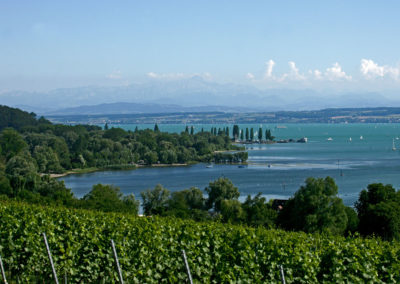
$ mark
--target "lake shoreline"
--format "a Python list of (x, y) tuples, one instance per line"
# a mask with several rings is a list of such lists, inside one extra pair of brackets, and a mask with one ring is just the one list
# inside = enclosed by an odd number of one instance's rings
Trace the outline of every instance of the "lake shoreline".
[[(139, 164), (117, 165), (113, 168), (98, 168), (92, 167), (94, 168), (73, 169), (65, 172), (66, 173), (54, 174), (49, 174), (51, 178), (59, 178), (71, 175), (82, 174), (86, 174), (95, 172), (108, 171), (113, 171), (134, 170), (142, 168), (151, 168), (174, 167), (184, 167), (196, 164), (203, 163), (208, 164), (200, 161), (191, 161), (193, 162), (183, 163), (161, 164), (153, 164), (149, 165)], [(214, 151), (213, 153), (239, 152), (236, 150), (220, 150), (218, 151)], [(229, 163), (235, 165), (247, 164), (247, 162), (243, 163)], [(41, 176), (48, 175), (42, 172)], [(238, 150), (240, 151), (248, 151), (246, 150)], [(123, 167), (128, 166), (127, 169)], [(255, 144), (257, 143), (252, 143)]]
[[(136, 167), (128, 168), (124, 169), (124, 168), (117, 169), (105, 168), (97, 168), (79, 169), (75, 169), (59, 174), (46, 174), (42, 173), (41, 176), (48, 175), (52, 178), (58, 178), (65, 177), (71, 175), (85, 174), (97, 172), (114, 171), (125, 171), (142, 169), (149, 168), (164, 168), (181, 167), (185, 167), (189, 166), (203, 163), (204, 164), (208, 164), (210, 163), (200, 162), (191, 162), (187, 163), (162, 164), (143, 165), (135, 164), (131, 165)], [(228, 163), (230, 165), (246, 165), (250, 164), (247, 162), (243, 162), (245, 163)], [(218, 163), (215, 165), (222, 164), (220, 165), (225, 165), (226, 163)], [(212, 163), (210, 164), (214, 164), (216, 163)]]
[[(58, 174), (49, 174), (51, 178), (59, 178), (71, 175), (82, 174), (86, 174), (95, 172), (110, 171), (134, 170), (142, 168), (148, 168), (169, 167), (179, 167), (188, 166), (196, 163), (186, 163), (182, 164), (178, 163), (173, 163), (175, 164), (157, 164), (147, 165), (133, 164), (129, 166), (133, 166), (132, 167), (124, 169), (124, 168), (115, 169), (109, 168), (97, 168), (77, 169), (73, 169), (64, 173)], [(40, 174), (43, 175), (48, 175), (46, 174)]]

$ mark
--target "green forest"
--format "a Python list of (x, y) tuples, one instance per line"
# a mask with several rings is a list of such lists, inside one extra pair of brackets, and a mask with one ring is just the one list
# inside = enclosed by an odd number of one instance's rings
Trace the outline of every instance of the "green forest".
[(199, 162), (232, 163), (242, 163), (247, 161), (247, 152), (241, 151), (243, 148), (232, 144), (226, 129), (217, 133), (211, 132), (203, 132), (194, 133), (192, 126), (190, 132), (188, 127), (181, 134), (173, 134), (160, 132), (156, 124), (153, 130), (144, 130), (126, 131), (120, 128), (110, 128), (106, 124), (104, 130), (99, 126), (79, 125), (73, 126), (52, 124), (43, 117), (37, 119), (35, 114), (4, 106), (0, 106), (0, 193), (12, 198), (27, 200), (38, 203), (56, 203), (74, 207), (85, 206), (86, 202), (74, 198), (69, 189), (66, 189), (63, 183), (51, 178), (46, 174), (59, 174), (73, 170), (134, 169), (138, 166), (150, 166), (154, 164), (183, 164)]

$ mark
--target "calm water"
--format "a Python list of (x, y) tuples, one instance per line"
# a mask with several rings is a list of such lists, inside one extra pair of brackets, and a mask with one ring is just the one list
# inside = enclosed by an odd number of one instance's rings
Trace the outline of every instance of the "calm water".
[[(230, 178), (242, 194), (241, 199), (249, 194), (253, 195), (260, 192), (268, 198), (288, 198), (302, 185), (307, 177), (323, 177), (330, 176), (334, 178), (338, 184), (340, 196), (346, 205), (352, 205), (357, 200), (359, 192), (369, 184), (375, 182), (388, 183), (400, 188), (400, 124), (284, 124), (285, 128), (275, 128), (275, 125), (262, 125), (263, 130), (270, 128), (273, 135), (280, 139), (307, 137), (309, 142), (304, 144), (298, 143), (263, 145), (248, 145), (249, 159), (249, 165), (246, 169), (233, 165), (215, 165), (211, 168), (206, 168), (204, 164), (199, 164), (185, 167), (147, 168), (131, 171), (117, 171), (99, 172), (81, 175), (73, 175), (61, 178), (77, 197), (81, 197), (90, 191), (93, 184), (101, 183), (106, 184), (113, 184), (121, 188), (122, 193), (132, 193), (139, 197), (142, 190), (153, 187), (158, 183), (172, 191), (194, 186), (204, 189), (209, 182), (223, 176)], [(184, 131), (184, 125), (159, 125), (161, 131), (176, 132)], [(208, 130), (213, 126), (224, 127), (229, 125), (195, 125), (196, 132), (201, 129)], [(241, 128), (252, 127), (257, 131), (260, 125), (240, 125)], [(137, 125), (119, 125), (123, 128), (133, 130)], [(153, 125), (138, 125), (138, 129), (153, 128)], [(399, 149), (392, 151), (393, 138)]]

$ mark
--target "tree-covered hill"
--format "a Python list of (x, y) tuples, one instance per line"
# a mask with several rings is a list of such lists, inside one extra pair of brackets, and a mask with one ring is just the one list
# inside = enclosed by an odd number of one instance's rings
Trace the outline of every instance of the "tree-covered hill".
[(17, 130), (21, 130), (23, 127), (28, 126), (34, 126), (38, 125), (39, 121), (36, 119), (36, 115), (33, 113), (29, 113), (18, 109), (0, 105), (0, 131), (5, 128), (7, 127), (11, 127)]
[(43, 174), (63, 173), (75, 169), (133, 169), (140, 165), (188, 163), (195, 162), (244, 162), (247, 158), (247, 152), (224, 153), (224, 155), (215, 151), (236, 150), (242, 149), (232, 144), (231, 138), (227, 135), (227, 131), (193, 133), (194, 129), (184, 131), (179, 134), (173, 134), (161, 132), (157, 128), (144, 130), (128, 131), (118, 128), (103, 129), (97, 126), (85, 125), (79, 125), (71, 126), (51, 123), (44, 118), (36, 119), (35, 115), (24, 112), (18, 109), (0, 106), (2, 126), (0, 133), (0, 193), (12, 198), (48, 203), (56, 202), (69, 206), (75, 206), (76, 201), (62, 182), (49, 178)]

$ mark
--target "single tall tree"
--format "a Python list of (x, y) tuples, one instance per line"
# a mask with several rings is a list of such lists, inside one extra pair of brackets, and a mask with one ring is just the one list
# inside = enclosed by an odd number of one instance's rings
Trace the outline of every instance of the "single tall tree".
[(278, 223), (284, 228), (290, 230), (299, 230), (311, 233), (316, 232), (326, 232), (336, 234), (342, 234), (346, 231), (348, 221), (346, 212), (342, 200), (337, 196), (338, 188), (334, 180), (330, 177), (324, 178), (308, 178), (305, 185), (300, 187), (293, 197), (288, 200), (284, 206), (278, 217)]
[(238, 139), (239, 138), (239, 134), (240, 130), (238, 125), (235, 124), (233, 127), (233, 132), (232, 130), (233, 137), (234, 139)]
[(272, 136), (270, 129), (267, 129), (265, 133), (265, 139), (270, 141), (274, 140), (274, 138), (276, 137)]
[(392, 185), (384, 185), (381, 183), (369, 184), (367, 190), (361, 190), (358, 201), (355, 204), (360, 222), (359, 225), (359, 230), (361, 234), (368, 235), (374, 234), (380, 236), (385, 239), (396, 239), (400, 240), (400, 191), (396, 192)]
[(209, 185), (205, 190), (208, 194), (208, 198), (206, 202), (207, 209), (211, 209), (213, 208), (216, 212), (220, 212), (221, 208), (221, 202), (224, 200), (237, 200), (240, 195), (238, 188), (234, 186), (232, 182), (227, 178), (222, 177), (217, 180), (209, 183)]

